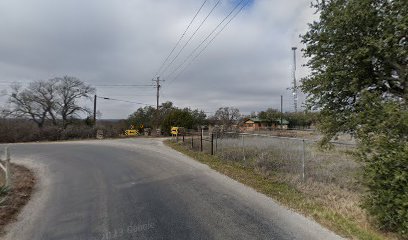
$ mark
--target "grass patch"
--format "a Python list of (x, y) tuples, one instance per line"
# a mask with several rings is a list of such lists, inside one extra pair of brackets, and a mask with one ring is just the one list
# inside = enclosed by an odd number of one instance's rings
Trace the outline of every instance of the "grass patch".
[[(4, 187), (4, 177), (0, 182), (1, 183), (0, 188), (0, 238), (1, 240), (5, 232), (6, 225), (16, 220), (19, 212), (29, 200), (35, 183), (35, 178), (33, 172), (26, 168), (22, 166), (11, 163), (11, 176), (12, 187)], [(3, 177), (5, 176), (0, 176), (0, 178)]]
[(233, 179), (251, 187), (260, 192), (276, 200), (287, 207), (312, 218), (316, 221), (340, 235), (347, 238), (368, 240), (385, 239), (389, 239), (381, 233), (370, 226), (361, 226), (356, 220), (351, 217), (340, 214), (326, 207), (317, 201), (312, 197), (305, 194), (299, 191), (294, 187), (288, 184), (280, 182), (273, 176), (263, 176), (253, 168), (234, 162), (222, 160), (215, 156), (204, 153), (193, 151), (179, 144), (166, 140), (165, 144), (170, 147), (209, 166), (213, 169)]
[(0, 207), (3, 206), (6, 200), (8, 191), (8, 188), (4, 186), (1, 186), (0, 189)]

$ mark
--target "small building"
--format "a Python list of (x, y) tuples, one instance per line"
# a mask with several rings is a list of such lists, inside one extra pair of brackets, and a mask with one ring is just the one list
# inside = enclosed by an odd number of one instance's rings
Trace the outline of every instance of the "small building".
[(271, 124), (268, 120), (257, 118), (259, 117), (253, 117), (255, 118), (250, 118), (244, 121), (244, 125), (243, 126), (245, 131), (257, 131), (261, 129), (262, 128), (266, 128), (270, 126)]
[(283, 119), (276, 119), (272, 121), (267, 120), (256, 117), (252, 117), (254, 118), (249, 118), (245, 120), (242, 128), (241, 129), (248, 132), (255, 131), (265, 130), (282, 129), (288, 129), (289, 122), (287, 120)]
[(284, 119), (283, 118), (281, 123), (281, 119), (275, 119), (273, 122), (272, 127), (275, 129), (288, 129), (289, 123), (289, 121), (288, 121)]

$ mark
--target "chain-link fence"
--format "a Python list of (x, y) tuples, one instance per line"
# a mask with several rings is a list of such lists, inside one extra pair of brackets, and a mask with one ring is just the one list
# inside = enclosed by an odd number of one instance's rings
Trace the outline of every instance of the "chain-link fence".
[(286, 182), (291, 181), (302, 182), (311, 181), (325, 183), (331, 183), (348, 189), (357, 187), (357, 174), (361, 165), (355, 161), (352, 156), (355, 147), (353, 144), (339, 143), (332, 143), (332, 148), (325, 150), (320, 149), (316, 141), (308, 140), (297, 138), (281, 137), (259, 134), (235, 133), (221, 133), (195, 132), (173, 139), (196, 151), (201, 151), (218, 156), (221, 160), (238, 163), (244, 166), (253, 168), (257, 171), (265, 175), (273, 175)]
[(238, 162), (246, 166), (253, 167), (264, 174), (273, 174), (291, 181), (304, 181), (308, 180), (326, 183), (333, 183), (345, 187), (351, 187), (355, 182), (355, 178), (360, 166), (357, 162), (353, 160), (352, 154), (355, 147), (353, 144), (340, 143), (332, 143), (332, 148), (328, 150), (319, 149), (317, 142), (303, 139), (295, 138), (279, 137), (267, 135), (238, 133), (222, 133), (217, 136), (217, 144), (215, 154), (224, 160)]

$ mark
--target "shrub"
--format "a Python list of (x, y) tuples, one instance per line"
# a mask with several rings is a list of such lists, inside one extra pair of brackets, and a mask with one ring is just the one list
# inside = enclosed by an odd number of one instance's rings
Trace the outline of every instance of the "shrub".
[(408, 237), (408, 111), (397, 102), (383, 102), (372, 96), (363, 107), (367, 109), (364, 115), (365, 122), (361, 125), (358, 133), (361, 140), (361, 144), (359, 150), (359, 156), (364, 164), (364, 181), (368, 189), (364, 201), (364, 206), (376, 219), (383, 229), (399, 232), (403, 236)]

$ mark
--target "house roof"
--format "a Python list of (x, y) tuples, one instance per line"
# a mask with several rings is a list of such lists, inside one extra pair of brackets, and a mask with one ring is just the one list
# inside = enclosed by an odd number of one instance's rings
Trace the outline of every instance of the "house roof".
[(281, 121), (280, 117), (279, 119), (274, 119), (273, 121), (265, 120), (267, 119), (263, 119), (256, 117), (252, 117), (254, 118), (249, 118), (245, 120), (245, 123), (249, 121), (251, 121), (255, 123), (269, 123), (274, 122), (280, 125), (288, 125), (289, 123), (289, 121), (285, 119), (282, 119), (282, 124)]
[(254, 118), (249, 118), (245, 120), (245, 122), (250, 121), (255, 122), (253, 123), (268, 122), (270, 121), (256, 117), (252, 117)]

